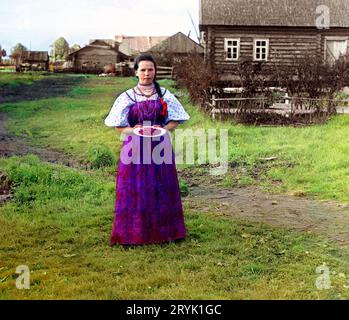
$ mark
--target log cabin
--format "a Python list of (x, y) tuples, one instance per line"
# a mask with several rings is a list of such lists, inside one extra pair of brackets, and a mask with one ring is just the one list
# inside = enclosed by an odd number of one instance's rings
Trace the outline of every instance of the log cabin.
[(349, 0), (200, 0), (200, 22), (201, 42), (204, 47), (204, 53), (206, 61), (219, 75), (219, 80), (228, 81), (233, 79), (234, 69), (238, 63), (244, 60), (261, 61), (267, 64), (293, 64), (295, 57), (300, 58), (307, 55), (315, 55), (326, 61), (330, 62), (336, 59), (341, 55), (347, 54), (349, 42)]
[(119, 43), (119, 51), (130, 57), (129, 61), (131, 66), (135, 60), (137, 56), (143, 53), (148, 53), (149, 49), (167, 39), (169, 36), (135, 36), (115, 35), (114, 40)]
[(103, 39), (92, 39), (89, 44), (82, 48), (70, 54), (67, 59), (72, 62), (74, 71), (78, 72), (99, 73), (103, 72), (106, 65), (112, 64), (116, 64), (124, 61), (128, 59), (129, 57), (119, 51), (119, 43), (114, 41)]
[(49, 55), (47, 51), (23, 51), (20, 56), (16, 65), (16, 70), (19, 71), (29, 71), (27, 70), (36, 71), (46, 71), (48, 70), (49, 62)]
[(188, 54), (193, 53), (203, 54), (203, 47), (197, 43), (189, 37), (185, 35), (181, 32), (179, 32), (169, 37), (158, 44), (149, 49), (148, 52), (156, 54), (171, 54), (178, 55), (179, 57), (183, 56), (187, 56)]
[(183, 59), (192, 54), (197, 54), (203, 56), (204, 54), (202, 46), (181, 32), (175, 34), (149, 49), (148, 52), (152, 54), (156, 59), (158, 63), (163, 66), (173, 66), (174, 63), (179, 63)]

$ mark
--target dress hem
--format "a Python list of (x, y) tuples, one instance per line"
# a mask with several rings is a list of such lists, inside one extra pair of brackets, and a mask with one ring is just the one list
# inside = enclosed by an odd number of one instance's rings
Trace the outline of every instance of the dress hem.
[(125, 243), (121, 241), (115, 241), (111, 240), (110, 242), (110, 246), (120, 245), (127, 246), (137, 246), (148, 245), (159, 244), (163, 244), (180, 241), (186, 239), (186, 235), (184, 236), (179, 236), (172, 239), (164, 240), (153, 241), (145, 242)]

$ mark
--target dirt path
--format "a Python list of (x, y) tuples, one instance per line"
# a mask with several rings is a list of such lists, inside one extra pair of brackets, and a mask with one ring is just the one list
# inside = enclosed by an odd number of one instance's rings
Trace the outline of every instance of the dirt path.
[[(52, 76), (35, 82), (32, 84), (22, 84), (15, 86), (6, 85), (0, 87), (0, 103), (8, 103), (41, 99), (67, 95), (73, 87), (84, 81), (84, 76), (68, 76), (62, 77), (56, 76)], [(81, 169), (86, 167), (86, 166), (71, 158), (72, 157), (57, 150), (40, 148), (31, 146), (32, 144), (28, 137), (18, 137), (11, 134), (6, 130), (6, 113), (0, 113), (0, 157), (2, 156), (7, 157), (15, 155), (22, 156), (28, 154), (34, 154), (44, 161), (61, 164), (67, 166)]]
[(72, 159), (67, 155), (61, 152), (53, 150), (30, 146), (28, 141), (25, 140), (25, 138), (19, 138), (7, 132), (6, 127), (6, 113), (0, 113), (0, 157), (8, 157), (16, 155), (21, 156), (28, 154), (34, 154), (38, 156), (41, 160), (53, 163), (57, 163), (62, 164), (66, 166), (78, 168), (84, 168), (84, 166), (77, 161)]
[(260, 222), (279, 227), (284, 227), (304, 232), (314, 233), (325, 237), (331, 241), (344, 245), (349, 245), (349, 205), (341, 205), (335, 202), (327, 201), (319, 201), (284, 195), (271, 194), (263, 191), (260, 187), (255, 186), (227, 189), (229, 188), (218, 188), (208, 177), (196, 179), (198, 178), (191, 179), (190, 195), (182, 200), (191, 208), (203, 212), (217, 212), (217, 214), (255, 222)]
[(71, 91), (72, 87), (77, 85), (82, 82), (84, 78), (80, 76), (68, 76), (62, 77), (56, 76), (52, 76), (35, 82), (31, 84), (20, 84), (16, 86), (6, 85), (0, 87), (0, 103), (6, 103), (35, 100), (40, 99), (51, 98), (68, 94)]

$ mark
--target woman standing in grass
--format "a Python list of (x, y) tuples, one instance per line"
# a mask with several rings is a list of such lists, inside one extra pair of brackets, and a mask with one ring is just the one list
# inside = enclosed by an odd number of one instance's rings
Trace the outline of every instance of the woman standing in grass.
[(116, 100), (109, 114), (105, 120), (105, 124), (110, 127), (116, 127), (117, 132), (125, 134), (125, 140), (121, 150), (118, 168), (116, 192), (115, 215), (110, 244), (135, 245), (168, 242), (186, 238), (186, 231), (174, 155), (168, 131), (172, 131), (179, 125), (190, 118), (180, 103), (168, 90), (161, 88), (156, 81), (156, 63), (152, 55), (141, 55), (136, 59), (134, 68), (139, 81), (137, 86), (121, 94)]

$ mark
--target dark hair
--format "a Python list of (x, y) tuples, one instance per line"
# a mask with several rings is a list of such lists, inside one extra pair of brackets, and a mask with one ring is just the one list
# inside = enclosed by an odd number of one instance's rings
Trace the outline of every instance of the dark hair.
[(159, 83), (156, 80), (157, 65), (155, 60), (153, 56), (149, 54), (142, 54), (136, 58), (134, 65), (134, 70), (137, 71), (139, 67), (140, 62), (143, 61), (149, 61), (153, 63), (155, 68), (155, 71), (154, 84), (156, 91), (160, 98), (162, 98), (163, 95), (161, 91)]

